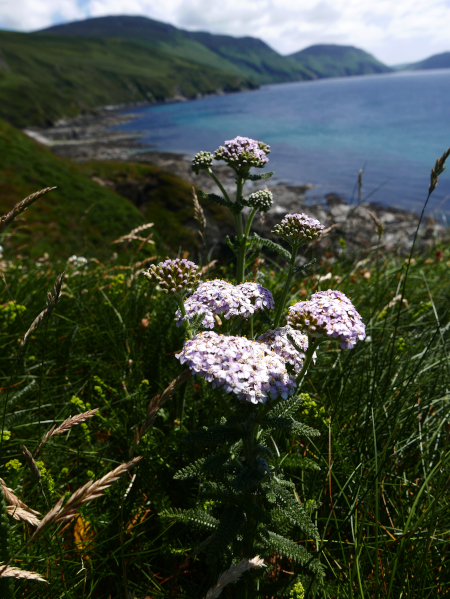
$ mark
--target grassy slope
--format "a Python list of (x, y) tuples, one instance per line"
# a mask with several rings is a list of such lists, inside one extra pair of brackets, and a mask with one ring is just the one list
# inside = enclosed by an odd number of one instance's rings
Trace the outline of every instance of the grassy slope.
[(0, 71), (0, 116), (19, 127), (30, 123), (41, 124), (100, 105), (153, 100), (161, 101), (180, 94), (193, 99), (198, 93), (212, 93), (220, 89), (231, 91), (252, 85), (247, 79), (203, 65), (195, 64), (182, 57), (169, 56), (160, 50), (142, 43), (129, 40), (76, 38), (65, 36), (0, 32), (0, 43), (3, 67)]
[(145, 44), (153, 45), (168, 54), (232, 73), (242, 77), (249, 77), (258, 83), (267, 83), (311, 78), (311, 74), (305, 68), (289, 58), (280, 55), (261, 40), (250, 37), (239, 38), (223, 35), (216, 35), (205, 32), (190, 32), (182, 30), (165, 23), (142, 17), (124, 16), (111, 16), (91, 19), (52, 27), (44, 31), (60, 35), (114, 38), (141, 40)]
[(316, 75), (321, 78), (329, 77), (350, 76), (389, 72), (393, 69), (391, 69), (366, 52), (357, 48), (350, 46), (326, 45), (315, 45), (298, 52), (290, 56), (293, 60), (297, 61)]
[(422, 61), (410, 64), (403, 66), (403, 70), (422, 70), (439, 69), (443, 69), (450, 68), (450, 52), (445, 52), (440, 54), (434, 55)]

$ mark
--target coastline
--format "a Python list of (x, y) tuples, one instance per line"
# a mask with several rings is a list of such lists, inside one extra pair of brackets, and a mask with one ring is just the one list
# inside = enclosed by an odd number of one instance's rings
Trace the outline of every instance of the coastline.
[[(273, 209), (257, 224), (256, 229), (259, 234), (269, 236), (273, 227), (285, 213), (305, 212), (321, 221), (329, 231), (320, 244), (322, 250), (339, 254), (345, 244), (347, 252), (359, 253), (364, 250), (380, 246), (389, 251), (396, 250), (405, 255), (409, 250), (418, 224), (418, 214), (370, 202), (350, 205), (336, 194), (330, 193), (321, 198), (312, 196), (313, 185), (306, 183), (302, 185), (288, 185), (280, 181), (267, 180), (260, 182), (247, 182), (246, 187), (247, 193), (269, 186), (274, 195)], [(190, 167), (192, 157), (181, 154), (154, 150), (139, 142), (142, 132), (129, 132), (111, 131), (112, 127), (132, 121), (136, 115), (132, 113), (133, 108), (152, 104), (140, 104), (102, 107), (91, 113), (61, 120), (48, 128), (31, 128), (24, 130), (27, 135), (50, 148), (55, 154), (78, 162), (97, 161), (139, 162), (155, 165), (208, 192), (217, 192), (214, 182), (203, 172), (198, 176), (193, 173)], [(424, 249), (448, 235), (448, 229), (435, 219), (427, 217), (421, 225), (417, 247)], [(217, 162), (214, 169), (226, 189), (232, 194), (235, 187), (234, 178), (227, 167)], [(113, 182), (99, 180), (100, 184), (114, 187)], [(382, 229), (383, 233), (381, 241), (378, 234)]]

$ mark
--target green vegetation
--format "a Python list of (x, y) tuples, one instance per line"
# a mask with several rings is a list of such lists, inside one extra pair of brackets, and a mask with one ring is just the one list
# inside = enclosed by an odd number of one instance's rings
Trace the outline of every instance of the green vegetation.
[[(19, 201), (39, 189), (56, 186), (57, 188), (28, 209), (12, 226), (3, 242), (8, 259), (17, 253), (25, 255), (41, 256), (46, 252), (53, 258), (88, 253), (93, 256), (101, 257), (112, 252), (109, 243), (145, 222), (152, 222), (156, 224), (155, 240), (169, 251), (176, 251), (181, 243), (189, 250), (196, 246), (193, 214), (191, 185), (155, 166), (133, 163), (95, 163), (77, 164), (57, 157), (48, 150), (8, 124), (0, 121), (0, 151), (2, 158), (0, 173), (0, 211), (5, 214)], [(213, 209), (208, 213), (223, 219), (220, 209)], [(157, 231), (165, 231), (160, 236)]]
[(107, 16), (55, 26), (44, 31), (44, 33), (53, 33), (59, 35), (139, 40), (149, 48), (157, 48), (170, 56), (177, 57), (250, 79), (259, 84), (313, 78), (308, 70), (289, 58), (279, 54), (258, 38), (246, 37), (237, 38), (232, 36), (211, 34), (206, 32), (191, 32), (182, 30), (168, 24), (143, 17), (123, 16)]
[(370, 74), (391, 72), (392, 69), (383, 64), (367, 52), (351, 46), (330, 45), (316, 45), (309, 47), (290, 56), (319, 78), (364, 75)]
[(419, 62), (402, 65), (400, 70), (421, 70), (442, 69), (446, 69), (450, 68), (450, 52), (446, 52), (431, 56)]
[[(450, 286), (447, 276), (450, 252), (445, 245), (411, 262), (403, 303), (395, 299), (407, 273), (403, 258), (374, 249), (358, 267), (341, 256), (338, 263), (324, 258), (315, 274), (298, 278), (289, 302), (300, 300), (318, 289), (317, 274), (331, 273), (330, 285), (350, 295), (367, 326), (368, 341), (359, 343), (354, 350), (345, 352), (331, 342), (321, 346), (319, 362), (310, 371), (303, 389), (311, 397), (296, 417), (322, 432), (319, 438), (296, 437), (292, 443), (278, 433), (273, 438), (273, 453), (288, 451), (283, 467), (301, 499), (312, 499), (305, 505), (320, 533), (320, 543), (304, 543), (325, 568), (325, 583), (318, 587), (309, 572), (274, 553), (262, 571), (260, 598), (296, 596), (305, 588), (305, 598), (414, 597), (429, 599), (447, 595), (447, 534), (450, 524), (448, 497), (448, 351)], [(14, 302), (27, 308), (14, 319), (4, 318), (0, 364), (3, 390), (0, 403), (6, 415), (4, 428), (12, 434), (2, 442), (0, 476), (29, 506), (46, 514), (48, 507), (22, 456), (21, 443), (33, 451), (51, 425), (88, 409), (100, 408), (99, 415), (46, 443), (39, 456), (55, 485), (46, 492), (50, 504), (129, 459), (135, 428), (144, 422), (149, 401), (183, 371), (173, 354), (182, 347), (183, 334), (173, 323), (174, 304), (135, 272), (133, 255), (109, 262), (69, 268), (62, 296), (51, 319), (34, 333), (20, 359), (18, 341), (45, 304), (46, 293), (65, 264), (19, 261), (6, 271), (1, 303)], [(31, 535), (23, 523), (11, 519), (10, 552), (22, 560), (14, 565), (39, 572), (51, 582), (52, 596), (74, 598), (123, 596), (127, 590), (139, 597), (203, 597), (224, 569), (220, 562), (205, 569), (203, 554), (197, 558), (188, 556), (210, 533), (196, 532), (158, 514), (193, 507), (200, 486), (193, 480), (172, 480), (175, 473), (200, 456), (181, 443), (187, 432), (217, 423), (223, 410), (211, 388), (191, 377), (156, 414), (156, 418), (133, 452), (143, 457), (129, 491), (131, 476), (125, 475), (105, 495), (84, 506), (75, 520), (52, 527), (24, 551), (23, 541)], [(37, 598), (48, 592), (41, 582), (15, 581), (15, 597)], [(275, 265), (264, 271), (264, 284), (277, 296), (283, 287), (284, 272)], [(218, 505), (205, 501), (203, 518), (215, 516)], [(225, 264), (215, 274), (226, 277), (235, 269)], [(236, 596), (232, 585), (221, 594), (226, 599)], [(17, 460), (22, 466), (4, 468)]]
[(219, 91), (235, 91), (256, 86), (246, 76), (233, 74), (193, 62), (183, 56), (171, 56), (153, 46), (137, 41), (114, 39), (94, 39), (52, 35), (15, 33), (2, 31), (0, 35), (1, 60), (0, 69), (0, 117), (20, 127), (30, 124), (48, 124), (64, 116), (69, 116), (97, 106), (144, 101), (150, 102), (161, 101), (182, 96), (194, 99), (198, 94), (215, 93)]

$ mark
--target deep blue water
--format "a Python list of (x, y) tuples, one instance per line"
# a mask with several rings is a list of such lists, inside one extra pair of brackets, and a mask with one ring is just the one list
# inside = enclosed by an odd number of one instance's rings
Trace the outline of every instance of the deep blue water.
[[(271, 145), (270, 160), (267, 169), (274, 170), (278, 180), (294, 184), (312, 183), (317, 186), (310, 194), (318, 198), (329, 192), (335, 192), (351, 200), (359, 170), (363, 167), (363, 196), (377, 202), (411, 210), (420, 210), (427, 195), (430, 171), (436, 160), (450, 145), (450, 70), (332, 79), (267, 86), (255, 91), (208, 98), (196, 101), (133, 109), (137, 118), (119, 129), (145, 131), (142, 142), (154, 150), (179, 152), (192, 155), (201, 150), (213, 151), (227, 139), (240, 135), (255, 138)], [(441, 176), (428, 211), (450, 216), (450, 163), (447, 171)]]

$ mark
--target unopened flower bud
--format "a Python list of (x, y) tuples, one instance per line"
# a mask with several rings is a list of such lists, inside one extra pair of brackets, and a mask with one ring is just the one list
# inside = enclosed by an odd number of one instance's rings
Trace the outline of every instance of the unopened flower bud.
[(248, 198), (245, 203), (252, 208), (256, 208), (260, 212), (266, 213), (271, 207), (273, 203), (273, 195), (270, 191), (266, 190), (261, 190), (251, 194)]
[(177, 259), (173, 260), (167, 260), (156, 265), (152, 265), (148, 270), (142, 273), (149, 281), (157, 282), (161, 288), (163, 292), (174, 294), (190, 290), (198, 284), (201, 275), (198, 271), (199, 267), (194, 263), (185, 259)]
[(310, 217), (305, 214), (286, 214), (280, 224), (274, 226), (273, 233), (281, 237), (292, 245), (304, 245), (318, 238), (325, 227), (317, 220)]
[(213, 155), (209, 152), (202, 151), (197, 153), (192, 161), (191, 169), (197, 174), (202, 170), (206, 170), (211, 167), (213, 159)]

